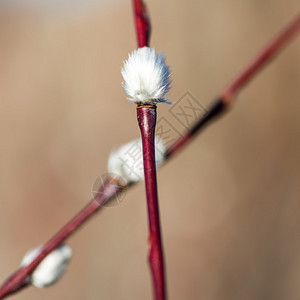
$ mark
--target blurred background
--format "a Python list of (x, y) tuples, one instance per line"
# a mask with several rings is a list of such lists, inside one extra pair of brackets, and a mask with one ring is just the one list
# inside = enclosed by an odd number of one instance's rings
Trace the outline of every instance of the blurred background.
[[(82, 0), (6, 1), (0, 3), (0, 193), (1, 208), (0, 227), (0, 282), (16, 269), (26, 251), (43, 243), (83, 206), (91, 199), (93, 181), (106, 172), (107, 157), (114, 148), (139, 136), (134, 106), (127, 103), (121, 84), (120, 68), (128, 53), (136, 47), (131, 1)], [(236, 104), (228, 114), (209, 126), (183, 151), (158, 172), (159, 194), (170, 299), (240, 300), (255, 299), (289, 300), (300, 299), (300, 202), (300, 40), (299, 36), (240, 93)], [(265, 0), (169, 1), (147, 0), (153, 26), (151, 46), (164, 53), (172, 70), (173, 84), (169, 99), (176, 103), (188, 91), (202, 106), (207, 107), (218, 93), (254, 56), (274, 36), (298, 13), (300, 3), (296, 0)], [(10, 298), (23, 300), (48, 299), (151, 299), (151, 280), (146, 261), (148, 231), (144, 185), (140, 184), (129, 190), (121, 205), (105, 208), (68, 241), (75, 253), (68, 272), (59, 283), (45, 290), (30, 288)], [(179, 133), (185, 129), (176, 121), (167, 105), (159, 105), (159, 118), (166, 118)]]

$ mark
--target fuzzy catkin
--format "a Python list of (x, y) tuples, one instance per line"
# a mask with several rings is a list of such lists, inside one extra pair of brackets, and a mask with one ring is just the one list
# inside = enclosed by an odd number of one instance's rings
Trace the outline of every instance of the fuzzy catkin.
[(122, 84), (125, 91), (129, 97), (128, 100), (137, 104), (147, 104), (154, 105), (159, 102), (171, 103), (164, 97), (170, 89), (171, 80), (170, 79), (170, 69), (165, 63), (165, 59), (162, 53), (156, 55), (155, 49), (147, 47), (143, 47), (133, 51), (126, 60), (121, 71), (124, 81)]

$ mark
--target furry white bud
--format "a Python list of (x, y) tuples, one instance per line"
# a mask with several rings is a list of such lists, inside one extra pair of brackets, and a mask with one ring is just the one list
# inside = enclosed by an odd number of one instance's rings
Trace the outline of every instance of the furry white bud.
[[(142, 148), (142, 143), (141, 139), (137, 139), (122, 146), (116, 150), (111, 153), (108, 160), (108, 172), (120, 176), (125, 182), (125, 184), (136, 182), (138, 182), (144, 179), (143, 155)], [(165, 159), (165, 155), (166, 149), (163, 141), (161, 137), (155, 136), (155, 155), (156, 167), (160, 166), (164, 163)]]
[(165, 59), (162, 53), (157, 55), (154, 48), (144, 47), (133, 51), (126, 60), (121, 71), (124, 81), (122, 84), (125, 91), (130, 98), (127, 99), (137, 104), (149, 104), (153, 105), (159, 102), (171, 103), (167, 99), (163, 98), (170, 89), (170, 84), (171, 84), (169, 67), (165, 63)]
[[(62, 244), (57, 248), (47, 255), (37, 267), (32, 274), (30, 278), (30, 281), (32, 285), (38, 288), (43, 288), (47, 286), (51, 285), (57, 281), (61, 277), (65, 271), (68, 264), (72, 256), (72, 251), (71, 247), (65, 244)], [(25, 254), (25, 255), (21, 263), (23, 267), (28, 265), (38, 256), (42, 249), (42, 247), (38, 247)]]

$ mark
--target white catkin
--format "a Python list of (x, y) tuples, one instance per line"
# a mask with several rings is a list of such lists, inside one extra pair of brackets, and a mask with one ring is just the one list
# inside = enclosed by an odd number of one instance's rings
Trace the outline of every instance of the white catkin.
[[(140, 181), (145, 179), (144, 178), (143, 155), (142, 150), (142, 143), (141, 139), (137, 139), (122, 146), (116, 150), (111, 153), (108, 160), (108, 172), (114, 175), (120, 176), (122, 180), (126, 184)], [(160, 166), (164, 163), (165, 159), (165, 155), (166, 149), (163, 141), (161, 137), (155, 136), (155, 153), (156, 167)]]
[[(71, 247), (65, 244), (61, 244), (60, 246), (47, 255), (37, 267), (30, 277), (30, 281), (32, 285), (38, 288), (43, 288), (53, 284), (63, 275), (72, 256), (72, 251)], [(21, 263), (23, 267), (28, 265), (38, 256), (42, 249), (42, 247), (38, 247), (26, 253)]]
[(147, 47), (143, 47), (133, 51), (126, 60), (121, 71), (124, 81), (122, 84), (125, 91), (129, 97), (128, 100), (138, 104), (151, 104), (153, 105), (159, 102), (171, 103), (165, 98), (166, 93), (170, 90), (170, 84), (171, 84), (169, 67), (165, 63), (165, 59), (162, 53), (156, 55), (155, 49)]

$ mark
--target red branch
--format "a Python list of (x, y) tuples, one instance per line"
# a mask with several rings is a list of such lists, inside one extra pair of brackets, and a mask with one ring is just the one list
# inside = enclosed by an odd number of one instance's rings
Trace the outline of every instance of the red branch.
[(144, 4), (142, 0), (133, 0), (134, 13), (137, 37), (138, 45), (139, 48), (144, 47), (149, 45), (149, 41), (151, 30), (151, 26), (147, 11), (146, 5)]
[(27, 284), (31, 274), (43, 259), (51, 252), (55, 249), (65, 240), (88, 219), (97, 212), (102, 205), (110, 200), (119, 194), (123, 190), (120, 186), (112, 180), (107, 180), (104, 184), (100, 189), (95, 198), (72, 219), (55, 235), (44, 245), (40, 253), (30, 264), (25, 267), (20, 268), (4, 282), (0, 289), (0, 300), (11, 294), (25, 287)]
[[(138, 121), (141, 132), (143, 148), (143, 158), (145, 178), (145, 182), (148, 210), (148, 216), (150, 233), (149, 242), (150, 249), (149, 252), (149, 262), (151, 270), (154, 290), (156, 300), (162, 300), (166, 299), (166, 293), (164, 267), (164, 261), (161, 236), (159, 214), (156, 174), (155, 155), (155, 142), (156, 106), (142, 106), (137, 108), (137, 113)], [(149, 46), (149, 42), (151, 27), (146, 7), (142, 0), (133, 0), (134, 13), (135, 17), (136, 27), (138, 46), (139, 48)]]
[(162, 300), (166, 299), (165, 277), (164, 270), (164, 261), (160, 225), (159, 210), (157, 190), (156, 168), (155, 161), (155, 137), (156, 115), (156, 106), (137, 106), (137, 113), (138, 123), (140, 128), (143, 148), (143, 156), (145, 180), (145, 184), (147, 200), (149, 227), (150, 232), (149, 241), (149, 262), (151, 270), (154, 290), (156, 300)]
[(221, 92), (221, 97), (225, 99), (230, 99), (255, 76), (257, 72), (261, 70), (264, 66), (266, 64), (271, 61), (271, 60), (289, 41), (299, 31), (300, 27), (300, 14), (288, 25), (288, 27), (270, 42), (244, 70)]
[(192, 126), (186, 134), (181, 137), (170, 146), (166, 153), (166, 158), (168, 159), (180, 150), (206, 125), (217, 117), (221, 116), (230, 107), (234, 97), (248, 82), (256, 76), (259, 71), (277, 55), (300, 30), (300, 14), (287, 26), (287, 28), (283, 31), (269, 43), (241, 73), (220, 93), (219, 97), (215, 100), (207, 111), (207, 113)]

